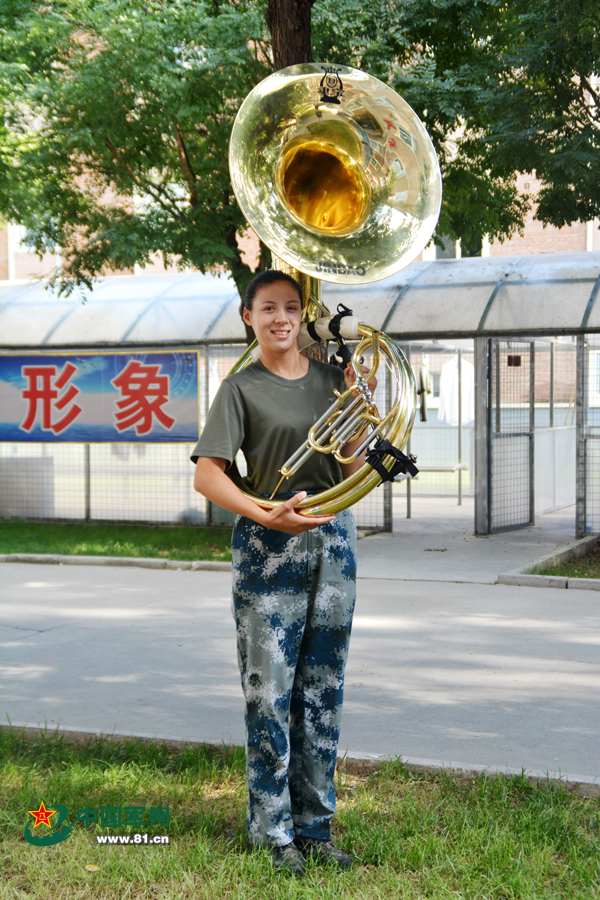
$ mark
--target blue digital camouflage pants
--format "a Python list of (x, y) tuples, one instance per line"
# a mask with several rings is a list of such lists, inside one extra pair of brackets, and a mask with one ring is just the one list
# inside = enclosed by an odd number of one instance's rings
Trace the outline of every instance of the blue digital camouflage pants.
[(345, 510), (329, 523), (294, 537), (266, 528), (244, 517), (236, 520), (233, 533), (233, 603), (237, 635), (238, 658), (245, 701), (248, 806), (247, 825), (251, 844), (286, 845), (299, 835), (326, 840), (331, 837), (331, 819), (335, 810), (334, 778), (342, 708), (344, 677), (355, 599), (356, 557), (356, 529), (351, 511)]

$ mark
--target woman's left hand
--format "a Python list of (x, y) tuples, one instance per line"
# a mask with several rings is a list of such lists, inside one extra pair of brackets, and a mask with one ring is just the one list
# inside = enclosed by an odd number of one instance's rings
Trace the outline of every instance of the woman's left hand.
[[(344, 371), (345, 382), (347, 387), (351, 387), (356, 381), (356, 375), (354, 369), (349, 365)], [(377, 384), (377, 378), (375, 376), (368, 384), (371, 393), (374, 394)], [(366, 365), (362, 364), (361, 368), (363, 375), (367, 375), (370, 370)]]

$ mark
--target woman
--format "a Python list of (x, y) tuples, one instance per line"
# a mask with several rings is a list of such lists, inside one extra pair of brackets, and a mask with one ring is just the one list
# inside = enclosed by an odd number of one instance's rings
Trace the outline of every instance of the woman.
[[(261, 359), (223, 381), (191, 459), (197, 463), (194, 488), (217, 505), (238, 514), (232, 537), (233, 600), (240, 672), (246, 702), (248, 815), (247, 824), (250, 843), (270, 847), (275, 867), (301, 876), (306, 854), (347, 869), (352, 859), (331, 844), (331, 819), (335, 811), (334, 778), (341, 716), (344, 672), (355, 599), (356, 529), (349, 509), (335, 516), (307, 517), (295, 510), (305, 495), (334, 486), (362, 465), (362, 458), (341, 466), (331, 454), (316, 453), (285, 483), (285, 501), (270, 511), (249, 500), (227, 474), (240, 448), (248, 463), (247, 483), (259, 494), (269, 497), (280, 481), (279, 467), (305, 441), (308, 430), (334, 400), (334, 389), (343, 390), (355, 381), (355, 373), (302, 357), (296, 344), (302, 317), (301, 288), (291, 276), (272, 270), (257, 275), (249, 284), (243, 306), (243, 321), (253, 329), (261, 349)], [(354, 445), (346, 444), (342, 455), (350, 456)]]

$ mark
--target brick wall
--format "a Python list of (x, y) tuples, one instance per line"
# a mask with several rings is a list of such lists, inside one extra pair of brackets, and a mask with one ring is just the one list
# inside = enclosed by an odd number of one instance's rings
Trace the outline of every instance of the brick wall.
[(36, 253), (20, 250), (14, 253), (14, 277), (18, 280), (27, 280), (40, 278), (50, 274), (56, 269), (56, 257), (52, 254), (45, 254), (41, 259)]
[(250, 267), (254, 272), (257, 268), (260, 255), (260, 246), (258, 237), (252, 228), (250, 226), (243, 235), (237, 235), (238, 246), (241, 252), (243, 262)]
[[(529, 350), (522, 342), (501, 342), (500, 364), (500, 391), (502, 404), (527, 403), (529, 399)], [(573, 344), (562, 346), (558, 341), (555, 346), (554, 381), (554, 403), (562, 405), (575, 405), (576, 366), (576, 353)], [(535, 389), (535, 403), (548, 404), (550, 400), (550, 384), (551, 364), (550, 343), (539, 342), (536, 344), (534, 369)], [(509, 366), (509, 356), (520, 356), (520, 365)], [(555, 424), (565, 424), (556, 418)]]
[(0, 280), (8, 280), (8, 234), (6, 228), (0, 228)]
[[(511, 255), (548, 252), (570, 252), (585, 251), (587, 247), (587, 228), (586, 223), (576, 223), (570, 226), (565, 226), (559, 229), (552, 226), (545, 226), (534, 218), (535, 206), (526, 217), (523, 236), (517, 234), (503, 242), (493, 241), (490, 246), (490, 256)], [(522, 175), (517, 178), (518, 187), (521, 192), (535, 195), (539, 189), (540, 183), (532, 175)]]

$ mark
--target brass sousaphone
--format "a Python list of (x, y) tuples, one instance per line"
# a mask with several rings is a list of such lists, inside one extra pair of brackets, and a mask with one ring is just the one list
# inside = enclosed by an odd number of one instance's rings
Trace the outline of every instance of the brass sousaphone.
[[(315, 63), (292, 66), (265, 78), (246, 98), (235, 120), (230, 143), (230, 171), (236, 197), (250, 225), (276, 257), (275, 267), (293, 274), (303, 286), (304, 298), (300, 343), (310, 343), (316, 336), (335, 337), (327, 330), (331, 316), (320, 300), (320, 281), (348, 284), (368, 283), (390, 277), (412, 261), (429, 242), (437, 224), (441, 201), (441, 177), (436, 154), (425, 128), (410, 106), (386, 84), (357, 69)], [(281, 468), (281, 484), (315, 452), (333, 452), (340, 461), (341, 446), (368, 428), (354, 458), (380, 437), (401, 451), (410, 433), (417, 403), (413, 371), (402, 352), (389, 337), (349, 316), (340, 320), (341, 337), (358, 340), (350, 363), (358, 376), (354, 388), (345, 391), (311, 430), (305, 443)], [(381, 482), (381, 475), (368, 463), (339, 485), (306, 498), (296, 508), (309, 515), (333, 514), (357, 502)], [(367, 385), (382, 360), (389, 367), (395, 386), (395, 397), (389, 412), (380, 417)], [(371, 372), (363, 378), (359, 358), (372, 354)], [(278, 501), (267, 501), (244, 488), (244, 493), (262, 506), (276, 506)], [(251, 346), (231, 371), (238, 371), (253, 359)], [(382, 456), (383, 465), (389, 472), (397, 461), (391, 456)]]

